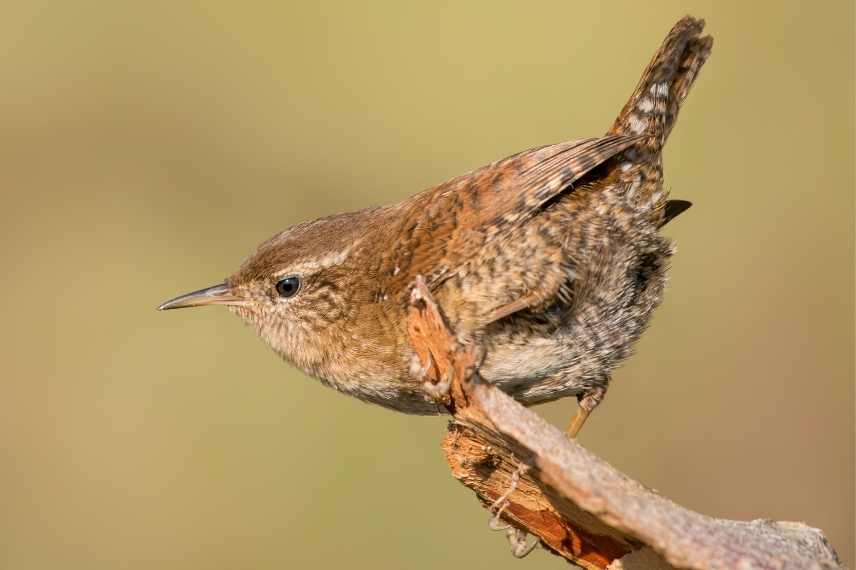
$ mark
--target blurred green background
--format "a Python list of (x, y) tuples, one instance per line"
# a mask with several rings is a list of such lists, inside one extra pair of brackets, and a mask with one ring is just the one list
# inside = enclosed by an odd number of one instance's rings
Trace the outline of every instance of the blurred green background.
[[(219, 281), (268, 235), (306, 218), (393, 201), (484, 163), (530, 146), (601, 133), (610, 125), (666, 31), (684, 13), (705, 17), (716, 44), (666, 149), (666, 178), (675, 196), (696, 202), (667, 232), (679, 243), (668, 293), (635, 357), (616, 374), (609, 397), (580, 436), (583, 443), (621, 469), (689, 508), (722, 517), (799, 520), (824, 529), (847, 564), (854, 565), (854, 232), (854, 15), (852, 2), (450, 2), (221, 3), (39, 2), (6, 6), (0, 28), (0, 171), (4, 325), (0, 333), (0, 566), (4, 569), (231, 569), (345, 565), (350, 568), (557, 567), (562, 563), (541, 550), (519, 563), (470, 492), (450, 477), (438, 446), (447, 420), (399, 415), (339, 395), (283, 364), (226, 310), (211, 309), (159, 314), (153, 307), (169, 296)], [(567, 400), (539, 408), (553, 423), (565, 424), (575, 405)]]

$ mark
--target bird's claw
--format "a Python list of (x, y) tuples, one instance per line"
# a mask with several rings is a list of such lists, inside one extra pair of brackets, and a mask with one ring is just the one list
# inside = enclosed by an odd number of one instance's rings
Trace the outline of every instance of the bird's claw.
[(443, 375), (441, 379), (436, 383), (429, 381), (424, 381), (423, 385), (426, 392), (427, 392), (434, 398), (439, 400), (444, 398), (449, 393), (452, 379), (452, 373), (447, 370)]

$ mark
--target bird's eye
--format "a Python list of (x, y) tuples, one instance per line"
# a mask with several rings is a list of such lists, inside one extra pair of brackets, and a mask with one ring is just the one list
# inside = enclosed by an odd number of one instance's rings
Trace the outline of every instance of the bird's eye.
[(276, 285), (276, 290), (279, 295), (284, 298), (288, 298), (294, 296), (298, 291), (300, 287), (300, 279), (296, 276), (289, 276), (278, 281)]

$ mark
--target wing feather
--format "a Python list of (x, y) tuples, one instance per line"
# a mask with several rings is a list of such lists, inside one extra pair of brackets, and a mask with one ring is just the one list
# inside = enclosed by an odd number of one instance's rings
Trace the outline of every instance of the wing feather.
[(387, 237), (396, 243), (390, 245), (390, 254), (381, 259), (377, 274), (380, 296), (393, 292), (402, 293), (417, 275), (422, 275), (431, 290), (479, 252), (485, 245), (530, 219), (550, 200), (565, 191), (572, 189), (573, 184), (593, 169), (637, 142), (639, 137), (613, 134), (598, 138), (581, 139), (528, 150), (450, 180), (434, 188), (427, 190), (400, 204), (399, 221), (389, 228)]

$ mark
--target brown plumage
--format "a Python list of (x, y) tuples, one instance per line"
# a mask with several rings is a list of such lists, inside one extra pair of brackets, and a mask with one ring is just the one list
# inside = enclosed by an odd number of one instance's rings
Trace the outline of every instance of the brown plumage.
[(333, 387), (363, 399), (408, 413), (436, 413), (442, 410), (418, 377), (405, 326), (407, 296), (415, 278), (422, 275), (453, 328), (484, 347), (481, 375), (527, 405), (575, 394), (589, 411), (602, 399), (613, 368), (628, 354), (661, 298), (671, 245), (657, 230), (689, 206), (688, 202), (670, 201), (662, 183), (661, 150), (691, 85), (710, 52), (712, 39), (700, 36), (704, 22), (687, 16), (674, 26), (607, 135), (528, 150), (453, 179), (394, 205), (332, 216), (292, 227), (264, 243), (225, 284), (170, 301), (161, 308), (217, 303), (230, 305), (277, 353)]

